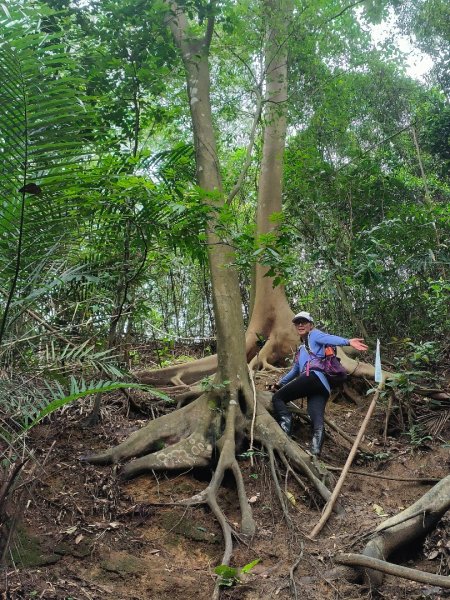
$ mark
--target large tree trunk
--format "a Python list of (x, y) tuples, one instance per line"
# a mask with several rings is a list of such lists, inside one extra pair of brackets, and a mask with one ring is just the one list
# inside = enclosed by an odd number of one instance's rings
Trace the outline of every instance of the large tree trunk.
[[(277, 227), (271, 220), (271, 215), (282, 212), (282, 192), (284, 153), (287, 123), (286, 114), (286, 107), (288, 84), (287, 49), (288, 24), (291, 11), (287, 0), (280, 2), (265, 0), (266, 17), (270, 25), (267, 35), (265, 61), (266, 85), (266, 96), (265, 100), (263, 154), (259, 182), (257, 216), (257, 236), (276, 231)], [(256, 266), (254, 298), (250, 322), (248, 326), (246, 340), (248, 357), (252, 358), (256, 353), (257, 334), (261, 334), (268, 340), (253, 365), (267, 367), (276, 363), (293, 353), (298, 345), (298, 337), (291, 322), (293, 313), (287, 301), (284, 286), (274, 287), (273, 278), (267, 276), (267, 268), (257, 262)]]
[(182, 502), (189, 505), (207, 504), (222, 527), (226, 548), (221, 562), (228, 564), (232, 551), (232, 529), (219, 504), (217, 493), (227, 470), (234, 476), (241, 513), (241, 534), (254, 535), (255, 527), (240, 467), (236, 458), (236, 440), (248, 437), (251, 450), (253, 440), (257, 440), (268, 453), (276, 490), (286, 518), (290, 517), (275, 467), (276, 455), (289, 467), (289, 472), (296, 470), (304, 474), (325, 501), (331, 494), (321, 480), (316, 466), (309, 456), (281, 430), (267, 410), (267, 394), (257, 394), (252, 387), (248, 369), (238, 276), (233, 264), (233, 252), (216, 233), (216, 217), (224, 201), (212, 121), (209, 93), (209, 71), (208, 56), (214, 21), (210, 16), (204, 38), (194, 39), (188, 37), (188, 24), (186, 16), (178, 6), (171, 2), (169, 24), (185, 66), (196, 153), (198, 182), (204, 192), (204, 200), (211, 212), (207, 233), (208, 251), (218, 346), (216, 379), (213, 387), (190, 404), (151, 422), (119, 445), (95, 456), (86, 457), (91, 463), (106, 464), (137, 457), (122, 469), (123, 477), (131, 477), (147, 471), (209, 466), (214, 453), (219, 456), (210, 483), (202, 493)]
[(171, 4), (172, 13), (169, 23), (174, 39), (180, 51), (186, 73), (188, 94), (193, 130), (198, 183), (204, 192), (204, 201), (210, 208), (207, 231), (208, 254), (212, 288), (213, 304), (216, 324), (218, 355), (217, 382), (229, 381), (229, 397), (237, 397), (237, 393), (242, 390), (249, 398), (251, 391), (245, 352), (245, 343), (238, 274), (233, 264), (234, 256), (232, 248), (216, 234), (217, 215), (224, 203), (224, 197), (217, 153), (210, 101), (209, 49), (214, 23), (213, 17), (210, 17), (204, 38), (194, 39), (188, 37), (188, 24), (186, 16), (175, 4)]
[[(281, 212), (283, 167), (286, 127), (287, 75), (287, 49), (286, 40), (290, 10), (288, 3), (268, 0), (265, 4), (268, 31), (266, 41), (265, 69), (266, 73), (265, 121), (262, 164), (259, 182), (257, 217), (257, 236), (277, 229), (271, 219), (271, 214)], [(257, 333), (269, 340), (252, 365), (266, 367), (279, 363), (294, 353), (299, 340), (291, 321), (293, 313), (289, 306), (283, 286), (274, 287), (272, 278), (266, 276), (267, 268), (256, 263), (255, 270), (252, 313), (245, 339), (245, 347), (248, 362), (258, 354)], [(214, 163), (215, 145), (212, 152), (211, 132), (205, 126), (205, 117), (210, 109), (199, 97), (198, 73), (202, 72), (205, 79), (207, 65), (199, 63), (196, 67), (191, 59), (185, 60), (186, 68), (190, 74), (190, 102), (196, 134), (201, 136), (199, 150), (208, 149), (204, 165), (199, 162), (201, 156), (197, 153), (199, 184), (206, 189), (221, 189), (220, 178), (217, 172), (214, 181), (207, 180), (206, 174), (210, 168), (218, 168)], [(218, 360), (214, 355), (182, 366), (178, 365), (159, 370), (136, 372), (136, 377), (141, 381), (158, 385), (171, 385), (191, 384), (215, 372)], [(218, 244), (210, 256), (219, 255), (219, 274), (223, 271), (220, 258), (223, 250), (229, 252), (224, 245)], [(192, 105), (192, 89), (196, 90)]]
[[(257, 216), (257, 236), (274, 231), (278, 228), (271, 219), (271, 215), (282, 212), (282, 193), (283, 167), (286, 131), (286, 105), (288, 86), (287, 48), (288, 24), (291, 11), (289, 0), (267, 0), (265, 4), (266, 18), (269, 25), (266, 40), (265, 68), (266, 74), (266, 93), (265, 97), (263, 155), (259, 182)], [(246, 356), (252, 368), (269, 368), (273, 365), (284, 366), (286, 358), (292, 357), (298, 345), (298, 336), (291, 321), (293, 314), (286, 297), (284, 286), (274, 286), (273, 278), (267, 275), (267, 268), (256, 263), (251, 317), (245, 337)], [(199, 96), (198, 72), (207, 80), (207, 62), (192, 63), (192, 59), (185, 59), (186, 68), (190, 74), (190, 101), (196, 135), (200, 136), (197, 152), (199, 182), (204, 188), (221, 190), (220, 177), (217, 168), (213, 131), (206, 126), (205, 115), (209, 114), (210, 108)], [(135, 373), (136, 378), (145, 383), (162, 386), (189, 386), (214, 373), (217, 367), (217, 356), (211, 356), (193, 362), (155, 370), (146, 370)], [(349, 372), (359, 376), (374, 377), (373, 366), (358, 363), (339, 350), (344, 366)], [(218, 276), (222, 275), (221, 259), (222, 249), (228, 250), (222, 243), (211, 247), (210, 259), (218, 254)], [(257, 346), (258, 334), (268, 340), (261, 351)], [(198, 152), (207, 149), (207, 154), (203, 159)], [(216, 171), (212, 180), (205, 176)], [(220, 296), (226, 305), (226, 296)], [(238, 283), (233, 282), (233, 291)], [(192, 97), (192, 89), (197, 90)], [(176, 391), (183, 393), (182, 387)]]

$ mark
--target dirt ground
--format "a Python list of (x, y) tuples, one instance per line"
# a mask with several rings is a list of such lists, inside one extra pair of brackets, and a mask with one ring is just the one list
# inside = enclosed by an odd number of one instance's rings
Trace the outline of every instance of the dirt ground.
[[(214, 569), (221, 561), (223, 546), (221, 530), (211, 514), (204, 508), (183, 508), (169, 505), (175, 500), (191, 497), (206, 486), (211, 473), (196, 471), (173, 474), (153, 473), (123, 484), (117, 479), (115, 467), (95, 467), (79, 461), (80, 455), (101, 450), (119, 442), (146, 422), (146, 416), (128, 414), (120, 396), (112, 396), (104, 402), (101, 425), (86, 430), (80, 423), (89, 410), (89, 400), (74, 404), (32, 430), (30, 444), (34, 451), (37, 465), (27, 484), (26, 506), (13, 544), (9, 569), (1, 573), (2, 598), (85, 600), (112, 598), (116, 600), (210, 600), (215, 581)], [(306, 537), (320, 517), (321, 503), (280, 472), (283, 484), (290, 498), (291, 526), (286, 524), (272, 485), (266, 457), (256, 455), (253, 467), (248, 457), (242, 457), (240, 463), (257, 525), (257, 533), (252, 541), (236, 540), (232, 564), (240, 568), (257, 559), (259, 563), (235, 585), (223, 588), (222, 599), (338, 599), (354, 600), (372, 597), (411, 600), (448, 598), (450, 591), (387, 576), (381, 589), (373, 593), (362, 585), (328, 577), (338, 551), (359, 551), (365, 544), (368, 535), (383, 519), (400, 511), (424, 494), (432, 484), (396, 482), (395, 477), (441, 478), (449, 474), (450, 452), (448, 427), (438, 439), (421, 441), (405, 435), (383, 438), (385, 405), (379, 404), (364, 441), (372, 453), (358, 456), (352, 468), (365, 473), (394, 477), (391, 481), (354, 473), (349, 475), (342, 492), (341, 503), (346, 511), (340, 516), (333, 515), (315, 542)], [(450, 574), (450, 520), (447, 515), (425, 543), (409, 548), (395, 559), (404, 565), (446, 575)], [(368, 405), (367, 397), (358, 406), (339, 395), (327, 408), (327, 415), (350, 434), (356, 435)], [(321, 460), (327, 465), (343, 467), (350, 447), (328, 428)], [(235, 530), (239, 531), (239, 511), (232, 481), (224, 481), (220, 501)], [(307, 450), (310, 434), (308, 426), (296, 418), (293, 436)]]

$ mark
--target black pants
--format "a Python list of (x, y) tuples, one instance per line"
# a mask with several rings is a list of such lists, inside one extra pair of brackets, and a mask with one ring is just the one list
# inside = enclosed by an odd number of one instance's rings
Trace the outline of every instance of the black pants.
[(324, 425), (324, 413), (326, 404), (330, 394), (315, 373), (311, 372), (309, 375), (303, 374), (287, 384), (273, 395), (273, 405), (277, 418), (290, 414), (290, 410), (287, 408), (286, 403), (303, 397), (307, 397), (307, 409), (314, 430), (322, 429)]

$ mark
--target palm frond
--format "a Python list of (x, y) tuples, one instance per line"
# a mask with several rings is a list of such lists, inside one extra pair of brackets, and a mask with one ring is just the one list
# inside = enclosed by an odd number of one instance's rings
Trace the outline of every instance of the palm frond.
[(185, 181), (195, 181), (195, 153), (192, 144), (179, 143), (173, 148), (156, 153), (147, 157), (141, 157), (140, 166), (151, 174), (154, 180), (163, 182), (170, 189), (180, 195), (182, 194), (182, 185), (179, 183)]
[(429, 434), (433, 436), (439, 436), (450, 421), (450, 400), (430, 400), (427, 404), (425, 408), (423, 408), (423, 414), (419, 415), (417, 420), (421, 423)]
[(28, 431), (45, 417), (53, 413), (64, 406), (74, 401), (87, 396), (100, 393), (105, 393), (122, 389), (136, 389), (151, 392), (152, 396), (171, 403), (174, 401), (165, 394), (147, 385), (127, 382), (100, 381), (87, 383), (83, 380), (77, 381), (74, 377), (70, 377), (70, 389), (67, 394), (59, 384), (55, 384), (51, 385), (47, 383), (47, 390), (41, 393), (42, 402), (38, 403), (34, 418), (24, 421), (23, 426), (24, 431)]
[(57, 35), (30, 30), (30, 23), (21, 11), (13, 16), (7, 11), (6, 17), (0, 20), (2, 31), (0, 42), (0, 102), (2, 108), (0, 115), (1, 169), (0, 176), (0, 271), (3, 281), (9, 281), (9, 291), (0, 326), (0, 341), (5, 330), (8, 311), (17, 288), (20, 287), (20, 275), (28, 261), (28, 255), (40, 256), (39, 235), (32, 216), (45, 197), (68, 183), (68, 178), (74, 174), (79, 164), (91, 156), (86, 132), (92, 129), (92, 115), (88, 108), (89, 104), (83, 96), (83, 82), (77, 74), (78, 68), (73, 57)]

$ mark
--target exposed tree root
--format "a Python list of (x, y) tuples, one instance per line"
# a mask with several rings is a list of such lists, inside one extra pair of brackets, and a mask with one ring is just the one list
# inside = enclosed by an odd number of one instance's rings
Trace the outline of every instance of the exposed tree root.
[[(311, 457), (293, 440), (286, 435), (276, 423), (262, 404), (262, 402), (258, 402), (255, 426), (255, 439), (260, 442), (269, 454), (274, 451), (279, 455), (290, 459), (291, 464), (291, 468), (295, 468), (306, 476), (323, 499), (327, 501), (331, 495), (330, 491), (320, 479), (321, 474), (317, 469)], [(336, 506), (336, 512), (340, 512), (342, 507)]]
[(133, 461), (124, 467), (121, 473), (122, 478), (128, 479), (152, 470), (173, 469), (186, 469), (192, 467), (203, 467), (208, 466), (211, 458), (213, 448), (211, 444), (207, 442), (204, 435), (198, 432), (194, 432), (186, 438), (168, 447), (154, 453), (146, 455)]
[(159, 386), (171, 385), (174, 386), (182, 386), (186, 387), (201, 380), (202, 378), (215, 373), (217, 369), (217, 355), (212, 355), (191, 362), (173, 365), (160, 369), (138, 371), (134, 373), (135, 378), (143, 383)]
[[(373, 380), (375, 372), (374, 366), (364, 362), (360, 362), (351, 358), (342, 347), (337, 347), (337, 355), (340, 359), (342, 364), (349, 374), (356, 377), (364, 377)], [(432, 389), (424, 388), (419, 385), (414, 387), (414, 392), (420, 395), (439, 400), (446, 400), (450, 398), (450, 392), (440, 389)], [(383, 380), (388, 381), (392, 379), (395, 373), (383, 370), (382, 375)]]
[(280, 368), (273, 365), (269, 363), (266, 357), (261, 358), (259, 354), (258, 354), (252, 358), (249, 363), (249, 368), (253, 370), (257, 370), (258, 369), (271, 372), (279, 372)]
[[(301, 485), (306, 488), (298, 475), (304, 475), (326, 502), (331, 493), (320, 478), (321, 474), (311, 457), (283, 432), (265, 407), (271, 399), (271, 394), (237, 390), (230, 388), (227, 403), (225, 391), (210, 391), (186, 406), (152, 421), (140, 430), (133, 433), (122, 443), (100, 454), (81, 458), (94, 464), (114, 464), (134, 457), (120, 472), (121, 477), (127, 479), (148, 471), (163, 470), (178, 470), (196, 466), (206, 467), (212, 463), (213, 455), (218, 459), (210, 482), (203, 491), (188, 499), (181, 499), (176, 503), (187, 506), (208, 505), (222, 529), (225, 546), (221, 564), (229, 564), (233, 547), (233, 531), (218, 501), (218, 494), (226, 471), (232, 473), (235, 481), (241, 516), (240, 534), (253, 537), (256, 528), (249, 503), (241, 470), (236, 458), (236, 440), (251, 436), (253, 431), (255, 441), (260, 443), (269, 455), (271, 472), (278, 498), (286, 519), (290, 521), (288, 506), (281, 488), (277, 471), (276, 459), (277, 455)], [(214, 597), (218, 597), (218, 586)]]
[[(450, 507), (450, 475), (440, 481), (417, 501), (406, 509), (393, 517), (385, 521), (377, 527), (372, 538), (362, 551), (362, 556), (376, 559), (385, 563), (393, 552), (422, 538), (432, 530)], [(364, 575), (371, 588), (375, 589), (380, 586), (383, 580), (383, 573), (367, 564), (369, 568), (364, 570)], [(348, 568), (343, 568), (340, 575), (348, 577), (349, 573)], [(443, 585), (440, 583), (433, 583), (433, 585)], [(335, 571), (333, 577), (339, 573)], [(341, 562), (338, 558), (336, 562)], [(446, 579), (450, 582), (450, 578)]]
[[(357, 470), (349, 469), (349, 473), (358, 475), (363, 476), (386, 480), (397, 481), (412, 483), (426, 484), (435, 483), (441, 480), (434, 478), (412, 478), (396, 477), (375, 473), (366, 472)], [(337, 467), (326, 465), (327, 470), (340, 472), (342, 469), (341, 467)]]
[(178, 410), (151, 421), (144, 427), (130, 435), (124, 442), (100, 454), (82, 457), (82, 459), (93, 464), (114, 464), (120, 461), (142, 455), (146, 452), (151, 452), (157, 444), (166, 443), (172, 444), (185, 438), (196, 432), (206, 432), (211, 422), (211, 412), (208, 406), (209, 397), (205, 395), (189, 405)]
[(420, 395), (428, 397), (437, 400), (450, 400), (450, 392), (439, 389), (431, 389), (425, 388), (418, 386), (414, 388), (414, 392)]
[(294, 595), (295, 600), (298, 600), (298, 597), (297, 588), (294, 576), (295, 571), (300, 563), (303, 557), (303, 553), (304, 549), (303, 544), (302, 542), (300, 546), (301, 548), (300, 553), (297, 559), (294, 564), (290, 567), (289, 571), (290, 581), (290, 585)]
[(274, 481), (276, 494), (283, 512), (286, 523), (290, 526), (292, 525), (292, 521), (289, 512), (287, 508), (285, 499), (283, 495), (276, 470), (274, 453), (272, 448), (267, 448), (269, 457), (269, 463), (273, 481)]
[(387, 562), (386, 561), (358, 554), (353, 554), (342, 554), (335, 558), (335, 561), (340, 564), (348, 565), (367, 568), (383, 573), (392, 575), (414, 581), (427, 584), (433, 586), (437, 586), (450, 589), (450, 577), (433, 574)]
[[(204, 391), (200, 386), (195, 385), (187, 389), (188, 391), (183, 392), (174, 396), (174, 398), (177, 402), (177, 408), (181, 408), (193, 400), (200, 397)], [(173, 394), (172, 395), (173, 398)]]
[(357, 406), (359, 407), (362, 405), (363, 401), (358, 393), (355, 392), (348, 384), (344, 383), (343, 386), (343, 394), (352, 402)]
[(302, 488), (305, 493), (309, 493), (308, 487), (307, 487), (303, 481), (291, 467), (284, 454), (281, 454), (280, 458), (285, 466), (288, 477), (290, 474), (296, 481), (298, 485)]
[[(349, 375), (362, 378), (374, 379), (375, 369), (373, 365), (365, 362), (361, 362), (359, 359), (355, 360), (348, 355), (343, 347), (337, 347), (337, 355), (342, 364), (349, 374)], [(392, 377), (392, 373), (386, 371), (382, 371), (382, 376), (385, 381)]]

